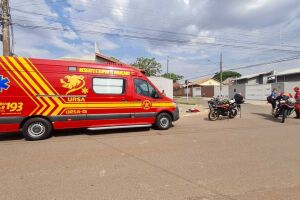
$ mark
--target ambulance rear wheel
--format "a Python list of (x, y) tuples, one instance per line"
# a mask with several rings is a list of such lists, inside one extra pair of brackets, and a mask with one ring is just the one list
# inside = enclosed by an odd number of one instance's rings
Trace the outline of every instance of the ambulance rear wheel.
[(38, 140), (42, 140), (50, 137), (52, 131), (52, 127), (51, 123), (47, 120), (42, 118), (32, 118), (25, 122), (22, 128), (22, 132), (24, 136), (27, 140), (35, 141)]
[(172, 120), (171, 116), (167, 113), (161, 113), (157, 116), (156, 120), (155, 127), (160, 130), (168, 130), (172, 125)]

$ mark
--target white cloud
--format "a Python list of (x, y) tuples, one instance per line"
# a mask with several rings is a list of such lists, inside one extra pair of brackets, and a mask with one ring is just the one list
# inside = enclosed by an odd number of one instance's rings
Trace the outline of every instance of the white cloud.
[(246, 5), (246, 9), (252, 10), (261, 8), (265, 6), (272, 1), (270, 0), (253, 0), (251, 1), (250, 2), (250, 3)]
[(73, 32), (75, 31), (69, 30), (71, 31), (67, 31), (63, 33), (63, 37), (70, 40), (78, 39), (78, 37), (77, 33)]

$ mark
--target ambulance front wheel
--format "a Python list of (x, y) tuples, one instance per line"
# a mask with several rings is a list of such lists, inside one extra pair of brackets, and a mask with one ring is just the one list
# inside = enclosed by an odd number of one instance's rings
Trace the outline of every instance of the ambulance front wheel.
[(47, 120), (42, 118), (32, 118), (27, 121), (24, 124), (22, 128), (22, 132), (24, 136), (27, 140), (35, 141), (38, 140), (42, 140), (50, 137), (52, 131), (52, 127), (51, 123)]
[(157, 129), (162, 130), (168, 130), (172, 125), (172, 120), (171, 116), (167, 113), (160, 113), (157, 117), (156, 119), (155, 126)]

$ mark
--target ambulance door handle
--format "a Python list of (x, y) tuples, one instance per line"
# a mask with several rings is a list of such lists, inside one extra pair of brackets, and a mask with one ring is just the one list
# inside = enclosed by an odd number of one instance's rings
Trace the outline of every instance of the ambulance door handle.
[(128, 99), (124, 98), (122, 98), (121, 101), (128, 101)]

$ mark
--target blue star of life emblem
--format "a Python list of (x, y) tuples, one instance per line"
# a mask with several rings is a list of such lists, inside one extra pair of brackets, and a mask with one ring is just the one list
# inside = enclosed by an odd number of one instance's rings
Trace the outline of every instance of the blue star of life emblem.
[(3, 75), (0, 75), (0, 92), (1, 94), (3, 90), (7, 90), (10, 86), (9, 85), (10, 82), (8, 78), (4, 78)]

